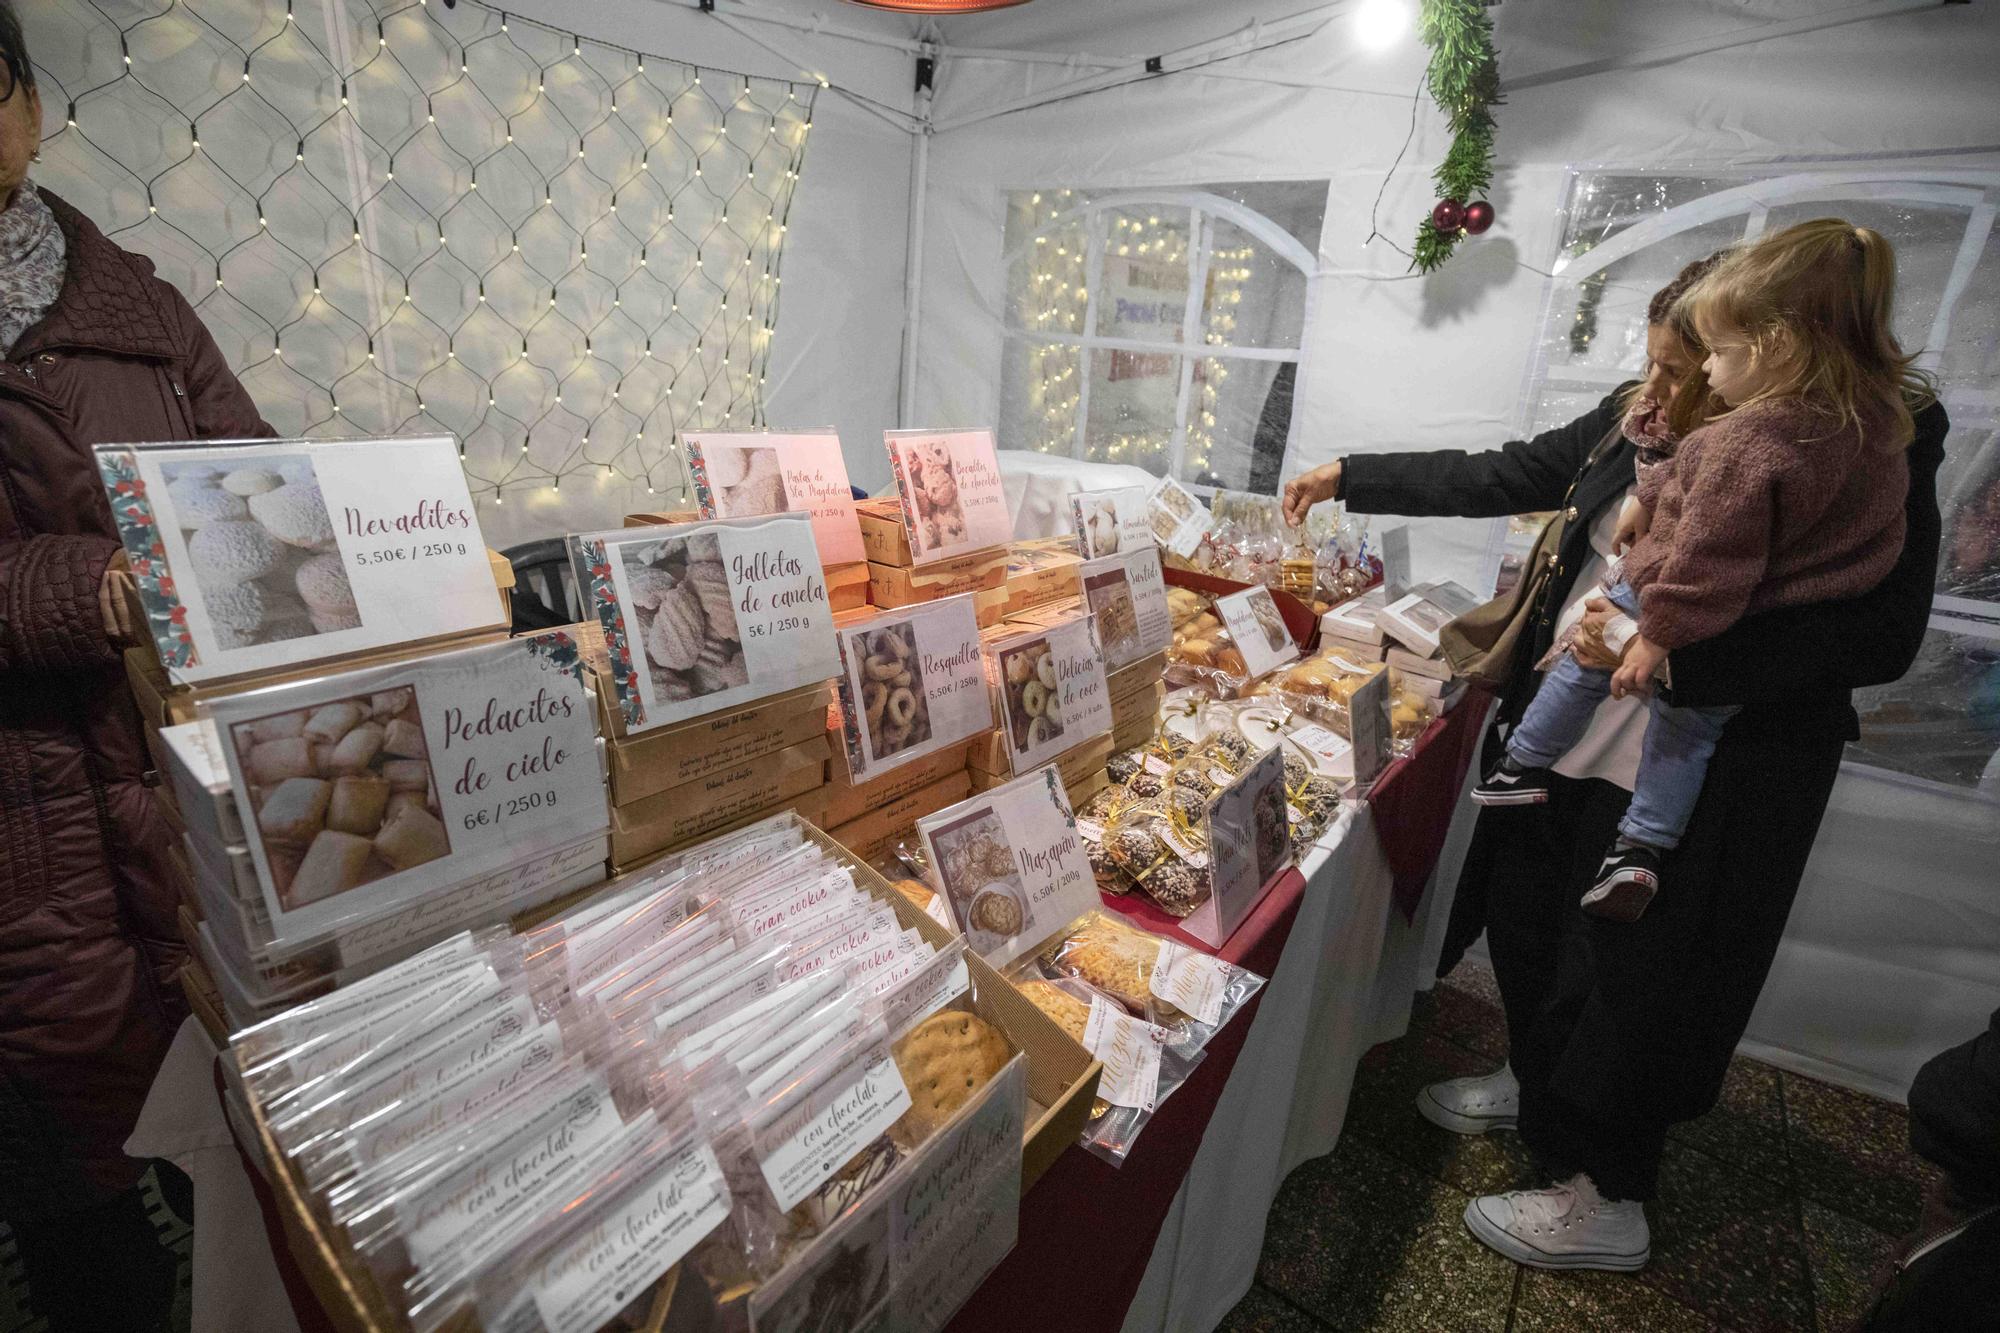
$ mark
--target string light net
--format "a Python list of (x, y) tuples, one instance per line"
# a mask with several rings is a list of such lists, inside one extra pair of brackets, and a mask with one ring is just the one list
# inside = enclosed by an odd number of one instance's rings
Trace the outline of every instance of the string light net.
[(819, 87), (694, 66), (557, 31), (485, 5), (424, 0), (38, 0), (23, 15), (45, 108), (43, 159), (33, 178), (75, 203), (120, 244), (147, 255), (190, 299), (265, 416), (283, 435), (327, 436), (449, 431), (461, 440), (465, 471), (491, 527), (522, 494), (573, 518), (591, 497), (681, 490), (680, 430), (756, 426), (781, 288), (781, 251)]

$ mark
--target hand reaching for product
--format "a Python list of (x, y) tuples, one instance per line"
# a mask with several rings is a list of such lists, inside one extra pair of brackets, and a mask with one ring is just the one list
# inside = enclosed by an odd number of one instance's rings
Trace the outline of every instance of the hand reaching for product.
[(1336, 493), (1343, 465), (1339, 459), (1301, 474), (1286, 484), (1283, 496), (1283, 510), (1286, 523), (1292, 527), (1300, 527), (1304, 522), (1308, 512), (1313, 505), (1333, 498)]

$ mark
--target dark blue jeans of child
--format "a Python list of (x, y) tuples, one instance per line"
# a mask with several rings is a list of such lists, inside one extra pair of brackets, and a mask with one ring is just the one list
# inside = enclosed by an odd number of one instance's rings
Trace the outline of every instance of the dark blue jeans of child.
[[(1739, 710), (1736, 706), (1685, 708), (1667, 704), (1656, 690), (1648, 699), (1649, 714), (1634, 794), (1619, 829), (1627, 840), (1665, 851), (1677, 846), (1694, 809), (1715, 746), (1727, 721)], [(1599, 704), (1609, 695), (1612, 671), (1584, 665), (1567, 652), (1552, 667), (1508, 742), (1508, 754), (1519, 767), (1550, 767), (1582, 739)], [(1636, 618), (1637, 598), (1622, 580), (1606, 590), (1607, 600)]]

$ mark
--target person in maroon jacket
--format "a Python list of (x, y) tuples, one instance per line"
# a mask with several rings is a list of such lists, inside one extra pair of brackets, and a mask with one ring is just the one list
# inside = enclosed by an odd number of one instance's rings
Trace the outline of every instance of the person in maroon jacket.
[(133, 634), (118, 587), (123, 556), (91, 452), (93, 444), (273, 435), (188, 303), (141, 258), (120, 248), (73, 208), (26, 179), (39, 148), (43, 109), (17, 18), (0, 0), (0, 1213), (19, 1240), (34, 1308), (56, 1327), (133, 1327), (115, 1247), (132, 1224), (145, 1225), (134, 1187), (146, 1165), (122, 1151), (181, 1015), (175, 893), (160, 861), (171, 835), (150, 795), (147, 750), (119, 654)]

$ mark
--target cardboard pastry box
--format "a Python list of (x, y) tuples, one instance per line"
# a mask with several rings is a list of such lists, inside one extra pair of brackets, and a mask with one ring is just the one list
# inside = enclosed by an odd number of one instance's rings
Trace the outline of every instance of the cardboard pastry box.
[(611, 834), (612, 864), (621, 871), (658, 852), (718, 832), (745, 819), (789, 805), (798, 797), (825, 784), (827, 741), (822, 729), (805, 742), (659, 792), (635, 803), (612, 806)]

